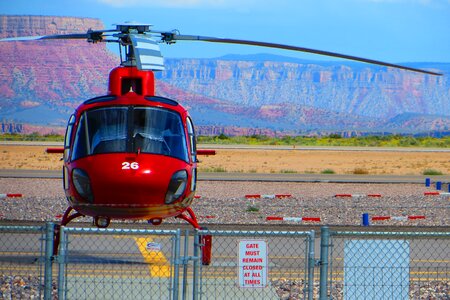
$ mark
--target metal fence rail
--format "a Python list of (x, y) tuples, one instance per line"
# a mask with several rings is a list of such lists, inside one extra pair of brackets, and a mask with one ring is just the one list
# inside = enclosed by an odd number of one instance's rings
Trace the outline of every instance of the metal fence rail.
[(433, 232), (330, 232), (328, 245), (329, 249), (328, 274), (327, 273), (329, 299), (450, 299), (449, 283), (450, 279), (450, 253), (449, 249), (450, 233)]

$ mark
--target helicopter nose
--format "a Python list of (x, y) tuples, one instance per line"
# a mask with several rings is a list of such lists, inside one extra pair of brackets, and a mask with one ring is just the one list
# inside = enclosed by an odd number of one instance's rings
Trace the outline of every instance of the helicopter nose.
[[(111, 155), (110, 161), (103, 157), (97, 157), (91, 166), (91, 170), (88, 176), (91, 180), (95, 203), (113, 203), (117, 205), (158, 205), (171, 204), (181, 197), (184, 193), (186, 189), (188, 180), (188, 173), (186, 170), (186, 162), (170, 157), (159, 155), (145, 155), (139, 154), (131, 160), (130, 157), (121, 157), (117, 155)], [(110, 163), (114, 157), (117, 162)]]

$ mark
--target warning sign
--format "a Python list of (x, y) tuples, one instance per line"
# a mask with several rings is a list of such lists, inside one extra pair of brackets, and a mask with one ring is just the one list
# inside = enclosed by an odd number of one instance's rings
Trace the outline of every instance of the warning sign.
[(267, 252), (267, 242), (264, 240), (242, 240), (239, 242), (238, 269), (239, 278), (238, 279), (240, 287), (249, 288), (264, 288), (267, 284), (268, 263)]

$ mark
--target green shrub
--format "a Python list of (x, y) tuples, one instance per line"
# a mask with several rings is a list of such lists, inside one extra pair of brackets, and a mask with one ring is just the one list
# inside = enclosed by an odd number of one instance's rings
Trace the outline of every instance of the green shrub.
[(331, 169), (325, 169), (321, 171), (321, 174), (335, 174), (335, 171)]
[(210, 168), (199, 168), (200, 173), (201, 172), (214, 173), (220, 173), (224, 172), (224, 173), (228, 171), (225, 168), (221, 167), (212, 167)]
[(290, 169), (283, 169), (279, 171), (281, 172), (279, 173), (284, 173), (288, 174), (289, 172), (289, 174), (294, 173), (298, 173), (297, 171)]
[(247, 212), (259, 212), (259, 207), (252, 205), (248, 205), (246, 211)]
[(425, 169), (422, 174), (425, 175), (443, 175), (443, 173), (441, 171), (433, 169)]

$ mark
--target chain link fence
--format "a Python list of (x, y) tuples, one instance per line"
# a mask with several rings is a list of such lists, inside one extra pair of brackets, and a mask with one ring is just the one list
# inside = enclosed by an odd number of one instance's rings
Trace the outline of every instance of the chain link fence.
[[(325, 245), (329, 250), (328, 275), (328, 288), (327, 299), (450, 299), (450, 253), (449, 249), (450, 233), (437, 232), (344, 232), (333, 231), (329, 233), (329, 240), (325, 237)], [(328, 234), (327, 229), (324, 234)]]
[[(0, 299), (241, 299), (450, 299), (450, 253), (449, 248), (450, 232), (361, 232), (331, 231), (326, 227), (321, 228), (320, 239), (314, 231), (297, 232), (268, 231), (222, 231), (210, 230), (194, 231), (75, 228), (63, 227), (60, 231), (60, 243), (58, 255), (53, 256), (54, 224), (50, 223), (43, 226), (0, 226)], [(204, 254), (205, 235), (212, 238), (212, 248), (210, 260), (205, 265)]]
[(312, 299), (313, 293), (314, 267), (314, 232), (275, 232), (253, 231), (199, 231), (199, 234), (211, 235), (213, 247), (212, 251), (211, 264), (207, 266), (201, 265), (199, 299)]
[(55, 293), (55, 288), (56, 278), (54, 278), (52, 273), (53, 231), (53, 225), (49, 224), (45, 226), (0, 226), (0, 299), (40, 299), (44, 297), (49, 300)]
[(81, 228), (61, 228), (61, 241), (58, 258), (59, 270), (59, 281), (58, 293), (59, 299), (178, 299), (178, 288), (175, 288), (179, 275), (176, 257), (179, 257), (180, 232), (167, 230), (136, 230)]

